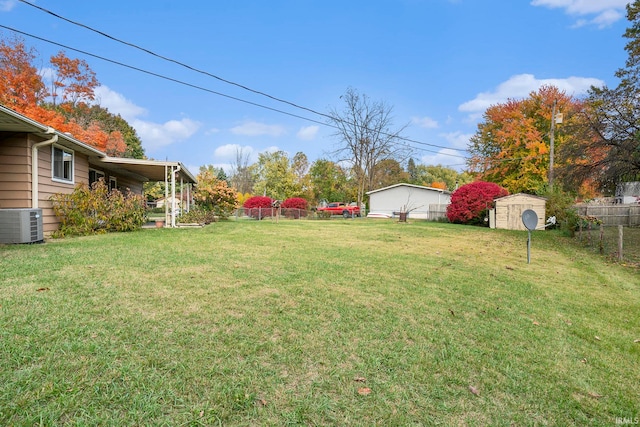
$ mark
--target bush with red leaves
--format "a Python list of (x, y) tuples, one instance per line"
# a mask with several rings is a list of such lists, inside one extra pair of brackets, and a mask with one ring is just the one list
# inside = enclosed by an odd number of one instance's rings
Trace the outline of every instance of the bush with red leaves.
[(285, 200), (281, 205), (283, 215), (288, 218), (293, 218), (297, 219), (301, 217), (307, 215), (308, 201), (302, 198), (297, 197), (295, 198), (290, 198)]
[(274, 200), (269, 197), (263, 196), (255, 196), (251, 197), (244, 202), (243, 206), (246, 215), (259, 220), (269, 216), (275, 215), (275, 209), (271, 207)]
[(462, 186), (452, 193), (451, 202), (447, 208), (447, 217), (451, 223), (470, 224), (484, 224), (484, 220), (487, 210), (491, 208), (495, 199), (509, 195), (506, 189), (494, 183), (478, 181)]

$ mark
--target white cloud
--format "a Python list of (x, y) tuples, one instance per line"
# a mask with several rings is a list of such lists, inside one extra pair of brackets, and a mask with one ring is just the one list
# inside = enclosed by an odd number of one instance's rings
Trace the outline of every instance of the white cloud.
[(436, 128), (439, 126), (437, 121), (429, 117), (415, 117), (415, 116), (411, 118), (411, 122), (423, 128), (431, 129)]
[(8, 12), (12, 10), (17, 4), (17, 0), (0, 0), (0, 11), (3, 12)]
[(96, 103), (101, 106), (107, 108), (112, 113), (121, 115), (123, 119), (129, 122), (135, 119), (139, 116), (147, 113), (146, 109), (139, 107), (119, 93), (112, 90), (108, 87), (103, 85), (96, 88), (94, 91), (96, 98)]
[(179, 120), (171, 120), (161, 124), (139, 120), (134, 120), (130, 123), (136, 130), (143, 143), (144, 148), (152, 150), (169, 145), (177, 142), (186, 140), (194, 134), (202, 125), (198, 122), (186, 118)]
[(253, 121), (247, 121), (242, 124), (234, 127), (230, 130), (233, 134), (247, 136), (260, 136), (264, 135), (271, 136), (280, 136), (286, 133), (285, 129), (281, 126), (277, 125), (269, 125)]
[(420, 160), (423, 164), (428, 165), (441, 165), (450, 167), (457, 170), (463, 170), (466, 166), (464, 157), (464, 153), (457, 150), (451, 149), (442, 149), (436, 154), (426, 155), (422, 156)]
[(260, 151), (260, 153), (273, 153), (281, 150), (279, 147), (275, 146), (270, 146)]
[(315, 138), (319, 131), (319, 126), (313, 125), (311, 126), (303, 127), (298, 131), (296, 135), (299, 139), (304, 140), (312, 140)]
[[(564, 9), (566, 13), (572, 16), (581, 17), (576, 23), (575, 27), (583, 26), (588, 24), (592, 24), (602, 28), (606, 27), (624, 17), (625, 6), (631, 1), (627, 0), (532, 0), (530, 4), (533, 6), (541, 6), (549, 8), (559, 8)], [(590, 19), (584, 19), (583, 16), (592, 16), (596, 16)]]
[(139, 116), (143, 116), (147, 114), (147, 110), (137, 105), (132, 101), (127, 99), (121, 94), (112, 90), (108, 87), (103, 85), (95, 89), (96, 99), (96, 103), (106, 108), (113, 114), (118, 114), (130, 124), (136, 131), (142, 142), (143, 147), (150, 151), (185, 140), (192, 136), (201, 127), (201, 123), (187, 118), (183, 118), (179, 120), (170, 120), (164, 123), (156, 123), (140, 119)]
[(473, 114), (482, 114), (489, 106), (502, 103), (509, 99), (523, 99), (529, 96), (531, 92), (538, 90), (541, 86), (546, 85), (554, 86), (570, 95), (575, 96), (586, 94), (588, 90), (591, 86), (603, 86), (605, 83), (601, 80), (595, 78), (575, 77), (571, 77), (564, 79), (536, 79), (534, 75), (530, 74), (522, 74), (511, 77), (508, 81), (502, 83), (493, 91), (480, 93), (473, 99), (462, 104), (458, 107), (459, 111), (467, 112)]
[(215, 159), (221, 161), (227, 161), (231, 162), (236, 160), (236, 157), (239, 150), (241, 150), (243, 155), (246, 156), (248, 155), (251, 160), (254, 156), (254, 149), (249, 146), (242, 146), (238, 144), (228, 144), (221, 146), (217, 147), (214, 152)]
[(459, 131), (454, 132), (444, 133), (439, 135), (449, 142), (450, 145), (455, 148), (466, 149), (468, 145), (469, 141), (473, 134), (464, 133)]

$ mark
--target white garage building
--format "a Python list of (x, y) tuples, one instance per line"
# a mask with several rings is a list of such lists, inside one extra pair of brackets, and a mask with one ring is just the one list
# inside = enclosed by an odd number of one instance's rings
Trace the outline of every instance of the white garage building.
[(408, 218), (435, 220), (439, 218), (446, 217), (446, 207), (450, 202), (451, 192), (441, 189), (410, 184), (405, 183), (402, 183), (371, 191), (365, 194), (369, 195), (369, 210), (371, 216), (378, 216), (399, 217), (401, 212), (408, 212)]

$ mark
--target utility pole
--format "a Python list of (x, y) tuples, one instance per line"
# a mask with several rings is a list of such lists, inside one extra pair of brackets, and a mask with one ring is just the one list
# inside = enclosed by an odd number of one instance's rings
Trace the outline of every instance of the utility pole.
[(553, 191), (554, 177), (554, 136), (556, 116), (556, 108), (557, 100), (554, 99), (551, 118), (550, 139), (550, 153), (549, 174), (548, 178), (549, 186), (550, 190)]

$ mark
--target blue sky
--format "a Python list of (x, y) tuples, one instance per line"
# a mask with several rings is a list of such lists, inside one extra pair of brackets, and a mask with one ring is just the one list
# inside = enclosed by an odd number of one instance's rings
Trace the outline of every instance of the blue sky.
[[(63, 17), (223, 79), (321, 113), (344, 107), (340, 98), (350, 86), (371, 99), (392, 106), (395, 125), (409, 124), (403, 136), (423, 144), (413, 143), (417, 162), (463, 168), (466, 145), (487, 107), (510, 98), (523, 98), (543, 84), (554, 84), (573, 96), (583, 96), (591, 85), (617, 85), (614, 73), (626, 60), (624, 32), (628, 24), (625, 15), (626, 0), (349, 0), (145, 0), (75, 1), (36, 0), (34, 4)], [(238, 146), (254, 160), (261, 151), (282, 150), (292, 155), (302, 150), (311, 161), (328, 157), (339, 145), (324, 117), (272, 99), (128, 46), (15, 0), (0, 0), (0, 24), (35, 36), (174, 79), (205, 90), (170, 81), (25, 36), (25, 43), (38, 51), (44, 73), (49, 57), (63, 49), (69, 57), (86, 59), (102, 85), (97, 91), (100, 104), (125, 118), (136, 129), (149, 158), (180, 161), (196, 174), (200, 165), (226, 166), (234, 160)], [(2, 29), (3, 37), (12, 33)]]

